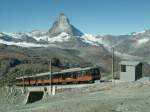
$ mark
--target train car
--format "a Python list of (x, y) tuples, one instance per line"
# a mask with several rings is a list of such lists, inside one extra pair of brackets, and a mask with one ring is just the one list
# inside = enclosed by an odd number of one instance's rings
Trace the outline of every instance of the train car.
[(28, 76), (20, 77), (16, 78), (16, 85), (19, 86), (38, 86), (54, 84), (68, 84), (72, 83), (70, 84), (77, 83), (92, 83), (96, 80), (100, 80), (101, 76), (99, 67), (88, 67), (84, 68), (75, 68), (63, 70), (59, 72), (56, 72), (52, 73), (51, 80), (50, 77), (50, 72), (43, 73), (34, 75), (32, 76)]

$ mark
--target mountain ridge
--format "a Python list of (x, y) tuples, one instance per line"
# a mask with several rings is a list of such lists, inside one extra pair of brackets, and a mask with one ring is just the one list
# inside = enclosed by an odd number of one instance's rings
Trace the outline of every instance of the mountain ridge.
[[(135, 55), (135, 56), (140, 54), (140, 56), (144, 56), (143, 51), (146, 52), (146, 51), (149, 52), (150, 36), (150, 30), (146, 30), (141, 32), (134, 32), (129, 34), (123, 35), (114, 35), (94, 36), (90, 34), (85, 34), (83, 33), (71, 24), (67, 16), (63, 13), (61, 13), (58, 18), (54, 23), (51, 28), (47, 31), (43, 32), (44, 31), (39, 31), (37, 30), (29, 32), (23, 32), (11, 33), (1, 32), (0, 35), (0, 43), (10, 45), (14, 45), (24, 47), (42, 47), (61, 46), (66, 48), (68, 47), (73, 48), (71, 47), (86, 46), (92, 46), (103, 47), (110, 52), (111, 52), (111, 47), (114, 47), (118, 54), (125, 53), (131, 55)], [(141, 53), (138, 53), (139, 48)]]

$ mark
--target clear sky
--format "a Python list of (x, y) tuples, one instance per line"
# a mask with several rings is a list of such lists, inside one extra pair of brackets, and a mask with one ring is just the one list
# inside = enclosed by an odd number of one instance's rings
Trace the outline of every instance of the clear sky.
[(21, 31), (42, 30), (46, 31), (50, 28), (52, 24), (56, 19), (60, 12), (64, 12), (69, 18), (72, 24), (82, 31), (82, 32), (87, 33), (94, 34), (94, 35), (98, 34), (102, 35), (107, 34), (124, 34), (132, 32), (141, 31), (146, 29), (150, 29), (150, 0), (0, 0), (0, 32), (17, 32)]

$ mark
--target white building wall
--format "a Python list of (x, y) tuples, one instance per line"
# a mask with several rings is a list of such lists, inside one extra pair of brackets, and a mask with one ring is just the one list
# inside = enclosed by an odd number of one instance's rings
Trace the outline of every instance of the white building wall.
[(120, 72), (120, 80), (125, 81), (135, 81), (135, 66), (128, 66), (127, 64), (126, 68), (126, 72)]

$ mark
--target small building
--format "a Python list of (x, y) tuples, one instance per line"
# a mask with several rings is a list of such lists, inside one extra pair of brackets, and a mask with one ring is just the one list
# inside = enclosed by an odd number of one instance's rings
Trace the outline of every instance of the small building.
[(120, 64), (120, 80), (123, 81), (135, 81), (141, 78), (142, 76), (142, 63), (138, 61), (122, 61)]

